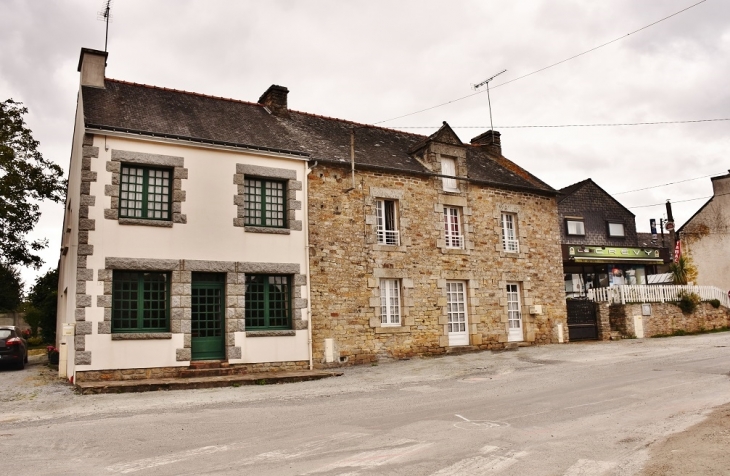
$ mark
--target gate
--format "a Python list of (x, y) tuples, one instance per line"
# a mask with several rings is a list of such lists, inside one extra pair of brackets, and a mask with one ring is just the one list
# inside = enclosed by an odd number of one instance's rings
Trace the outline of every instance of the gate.
[(570, 341), (598, 339), (596, 304), (588, 300), (566, 300), (567, 310), (567, 318)]

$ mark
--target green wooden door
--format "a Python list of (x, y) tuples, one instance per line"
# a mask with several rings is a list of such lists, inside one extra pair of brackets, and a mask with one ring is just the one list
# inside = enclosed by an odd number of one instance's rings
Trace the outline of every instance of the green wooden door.
[(191, 300), (192, 313), (191, 318), (191, 327), (192, 333), (191, 340), (192, 360), (216, 360), (225, 358), (225, 281), (226, 275), (218, 273), (192, 273)]

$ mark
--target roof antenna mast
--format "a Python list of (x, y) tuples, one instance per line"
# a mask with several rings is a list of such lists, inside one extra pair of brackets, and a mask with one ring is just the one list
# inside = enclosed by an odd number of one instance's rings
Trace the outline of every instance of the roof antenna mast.
[(506, 69), (502, 71), (485, 80), (480, 83), (472, 85), (472, 88), (476, 91), (481, 87), (486, 86), (487, 90), (489, 108), (490, 122), (491, 132), (492, 130), (491, 139), (493, 145), (494, 143), (494, 130), (492, 118), (491, 101), (489, 93), (489, 82), (493, 80), (493, 79), (507, 71)]
[(107, 52), (108, 36), (109, 27), (109, 23), (112, 17), (110, 13), (111, 7), (114, 0), (104, 0), (103, 6), (101, 11), (99, 11), (97, 15), (97, 19), (106, 23), (105, 44), (104, 52)]

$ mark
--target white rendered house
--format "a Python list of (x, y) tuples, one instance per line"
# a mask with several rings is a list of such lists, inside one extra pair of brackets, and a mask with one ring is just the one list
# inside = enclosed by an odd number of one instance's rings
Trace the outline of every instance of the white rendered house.
[(246, 371), (310, 369), (311, 363), (306, 187), (309, 155), (286, 143), (277, 127), (277, 114), (286, 114), (286, 88), (272, 86), (255, 104), (105, 79), (106, 53), (82, 48), (79, 66), (81, 80), (71, 158), (60, 261), (58, 343), (62, 350), (59, 373), (76, 381), (176, 375), (196, 360), (218, 360)]

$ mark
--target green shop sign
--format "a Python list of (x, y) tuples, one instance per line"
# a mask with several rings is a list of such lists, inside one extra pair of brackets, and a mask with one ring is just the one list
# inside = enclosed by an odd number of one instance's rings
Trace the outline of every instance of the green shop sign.
[(659, 249), (629, 248), (631, 247), (609, 247), (589, 246), (569, 245), (567, 250), (569, 259), (586, 262), (637, 261), (653, 263), (662, 263)]

